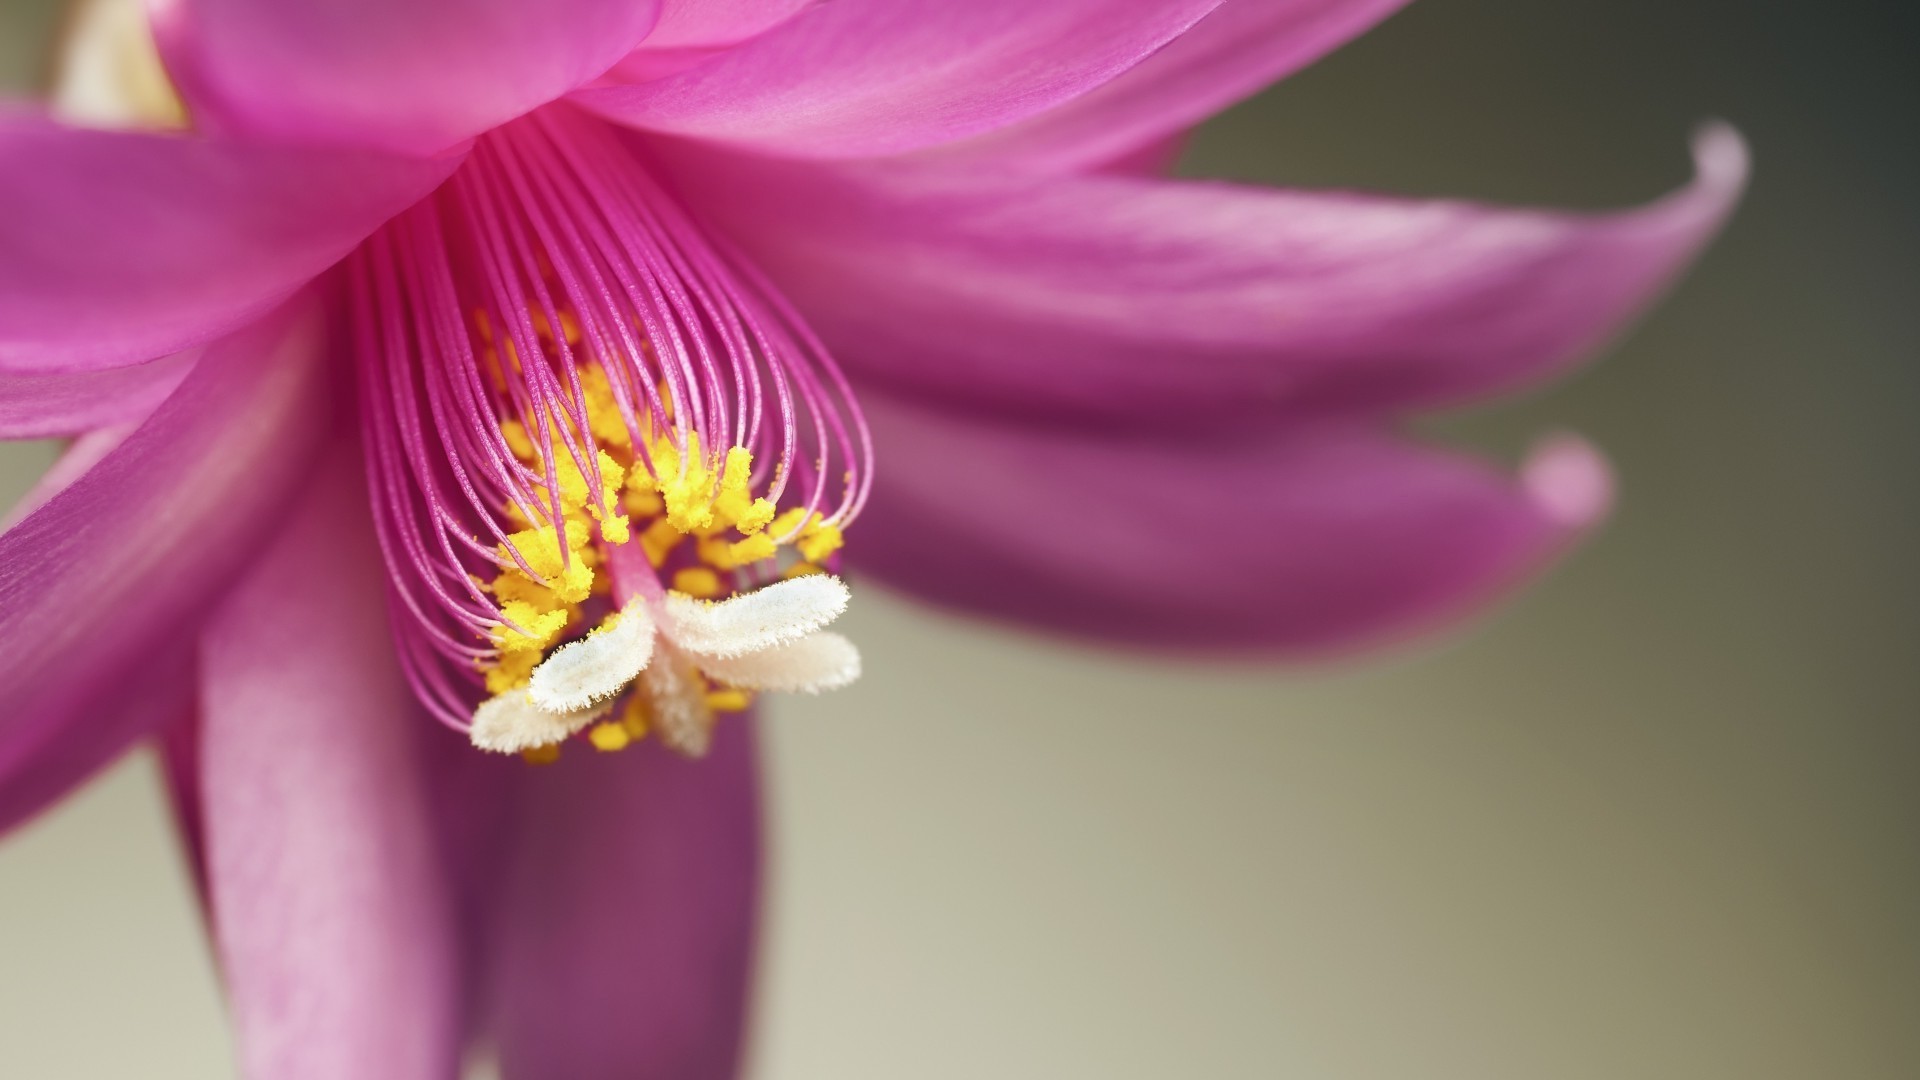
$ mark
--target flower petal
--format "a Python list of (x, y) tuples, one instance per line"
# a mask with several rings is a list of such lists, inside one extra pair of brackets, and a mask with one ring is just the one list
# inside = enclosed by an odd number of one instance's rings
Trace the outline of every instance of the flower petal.
[(198, 357), (195, 349), (159, 360), (107, 370), (60, 373), (15, 373), (0, 371), (0, 440), (72, 435), (140, 420), (178, 387)]
[(870, 397), (866, 403), (880, 458), (886, 462), (848, 553), (858, 568), (933, 601), (1059, 631), (1133, 644), (1191, 649), (1240, 648), (1310, 654), (1364, 644), (1433, 625), (1495, 597), (1545, 563), (1606, 509), (1606, 468), (1585, 444), (1555, 443), (1550, 468), (1530, 468), (1524, 484), (1470, 459), (1416, 447), (1348, 421), (1299, 424), (1232, 438), (1099, 435), (1044, 424), (982, 423)]
[(342, 453), (315, 479), (285, 531), (213, 617), (203, 639), (198, 775), (204, 856), (215, 934), (245, 1075), (283, 1080), (359, 1077), (437, 1080), (457, 1074), (460, 1050), (455, 915), (434, 837), (415, 739), (442, 735), (421, 714), (397, 666), (385, 616), (384, 581), (357, 461)]
[(303, 141), (359, 144), (410, 153), (435, 153), (551, 101), (605, 71), (645, 37), (659, 14), (656, 0), (175, 0), (150, 0), (162, 55), (196, 118), (221, 130)]
[(770, 30), (821, 0), (672, 0), (663, 7), (660, 20), (639, 47), (606, 72), (601, 81), (608, 83), (644, 82), (676, 74)]
[(76, 438), (65, 447), (50, 467), (38, 478), (30, 489), (0, 519), (0, 533), (6, 532), (77, 481), (137, 430), (138, 425), (122, 425), (88, 432)]
[[(0, 537), (0, 785), (0, 820), (15, 820), (125, 747), (142, 729), (165, 718), (167, 709), (145, 707), (171, 691), (168, 673), (188, 670), (184, 649), (226, 585), (274, 526), (322, 442), (330, 415), (317, 311), (302, 302), (209, 347), (187, 380), (145, 423)], [(128, 708), (144, 709), (145, 720), (129, 719)]]
[(148, 360), (209, 339), (271, 308), (338, 259), (389, 216), (425, 195), (457, 165), (457, 157), (425, 162), (366, 152), (231, 143), (197, 137), (64, 128), (40, 117), (0, 116), (0, 369), (43, 372), (97, 368)]
[(1026, 118), (1093, 89), (1148, 57), (1218, 5), (1221, 0), (1052, 0), (1041, 5), (1027, 0), (831, 0), (703, 65), (654, 82), (586, 89), (573, 99), (609, 117), (651, 130), (730, 142), (791, 156), (838, 158), (895, 154), (979, 133)]
[(505, 1080), (610, 1080), (629, 1077), (670, 1077), (676, 1080), (730, 1080), (736, 1075), (744, 1028), (757, 908), (760, 855), (754, 756), (749, 722), (742, 716), (722, 722), (708, 757), (691, 762), (648, 743), (615, 755), (568, 750), (557, 765), (532, 771), (519, 795), (519, 831), (502, 903), (495, 913), (490, 983), (495, 1031)]
[(1742, 190), (1746, 158), (1739, 137), (1720, 127), (1704, 133), (1696, 147), (1699, 176), (1689, 187), (1641, 209), (1609, 215), (1580, 215), (1108, 176), (1026, 177), (894, 168), (836, 169), (686, 150), (661, 156), (794, 300), (850, 372), (897, 390), (999, 410), (1128, 418), (1188, 416), (1213, 422), (1308, 408), (1370, 411), (1404, 409), (1475, 399), (1546, 379), (1585, 354), (1656, 294), (1719, 227)]
[(663, 6), (658, 22), (635, 52), (668, 49), (709, 48), (728, 46), (749, 40), (785, 22), (801, 11), (824, 0), (669, 0)]
[(1163, 140), (1308, 65), (1367, 30), (1406, 4), (1407, 0), (1227, 0), (1193, 28), (1126, 73), (1072, 101), (1015, 125), (934, 151), (949, 160), (988, 160), (1001, 165), (1063, 173), (1100, 166)]

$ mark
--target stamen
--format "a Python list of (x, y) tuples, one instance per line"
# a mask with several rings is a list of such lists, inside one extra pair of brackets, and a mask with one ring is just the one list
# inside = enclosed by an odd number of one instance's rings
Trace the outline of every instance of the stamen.
[[(617, 750), (649, 730), (633, 703), (644, 701), (663, 740), (689, 753), (704, 747), (714, 711), (745, 706), (745, 693), (708, 685), (694, 660), (740, 656), (797, 640), (845, 609), (838, 551), (871, 486), (871, 438), (844, 379), (817, 339), (751, 263), (693, 219), (611, 126), (559, 104), (488, 133), (443, 188), (369, 239), (348, 264), (369, 472), (401, 658), (417, 694), (438, 719), (491, 749), (547, 746), (592, 722), (588, 712), (639, 685), (618, 720), (594, 729), (594, 746)], [(656, 626), (685, 649), (664, 665), (653, 640)], [(616, 587), (614, 564), (648, 580)]]
[(844, 687), (857, 680), (861, 672), (860, 654), (851, 641), (836, 633), (821, 631), (785, 644), (733, 658), (704, 657), (696, 661), (705, 675), (739, 689), (793, 692), (815, 694)]

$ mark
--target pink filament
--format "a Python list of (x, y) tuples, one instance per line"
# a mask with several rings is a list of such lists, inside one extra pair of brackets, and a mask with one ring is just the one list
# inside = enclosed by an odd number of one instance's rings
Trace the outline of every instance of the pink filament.
[[(555, 521), (566, 547), (553, 454), (536, 470), (514, 456), (501, 431), (502, 421), (518, 420), (536, 447), (558, 446), (575, 461), (596, 504), (605, 497), (579, 367), (596, 361), (604, 371), (636, 452), (636, 467), (654, 471), (645, 432), (669, 432), (685, 469), (692, 435), (709, 456), (738, 445), (754, 452), (753, 488), (782, 507), (803, 507), (844, 528), (858, 513), (871, 484), (871, 436), (839, 369), (784, 298), (731, 245), (701, 229), (613, 129), (566, 106), (554, 105), (480, 138), (466, 164), (435, 194), (390, 223), (354, 253), (348, 268), (370, 483), (403, 663), (422, 702), (443, 722), (464, 730), (483, 682), (477, 665), (496, 656), (487, 634), (508, 622), (482, 582), (510, 564), (539, 579), (509, 540), (508, 506), (525, 519)], [(577, 346), (561, 328), (570, 320), (580, 329)]]

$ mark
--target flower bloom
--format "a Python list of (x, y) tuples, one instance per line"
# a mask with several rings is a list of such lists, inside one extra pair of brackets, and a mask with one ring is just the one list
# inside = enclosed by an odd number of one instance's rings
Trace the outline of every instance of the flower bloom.
[(1158, 176), (1186, 127), (1317, 57), (1392, 11), (1394, 0), (832, 0), (352, 0), (327, 4), (164, 0), (150, 23), (193, 130), (99, 130), (19, 109), (0, 120), (0, 436), (79, 438), (0, 538), (0, 825), (19, 821), (138, 739), (158, 734), (207, 897), (247, 1075), (441, 1077), (483, 1043), (511, 1076), (726, 1076), (737, 1067), (757, 892), (758, 830), (749, 728), (737, 712), (755, 690), (827, 691), (858, 677), (858, 651), (827, 627), (847, 605), (842, 562), (949, 607), (1137, 645), (1304, 655), (1363, 644), (1460, 616), (1543, 565), (1605, 511), (1608, 478), (1595, 452), (1569, 438), (1546, 443), (1515, 475), (1395, 436), (1405, 415), (1526, 387), (1565, 369), (1657, 293), (1723, 221), (1744, 181), (1744, 151), (1730, 131), (1702, 135), (1693, 184), (1640, 210), (1588, 216), (1171, 181)]

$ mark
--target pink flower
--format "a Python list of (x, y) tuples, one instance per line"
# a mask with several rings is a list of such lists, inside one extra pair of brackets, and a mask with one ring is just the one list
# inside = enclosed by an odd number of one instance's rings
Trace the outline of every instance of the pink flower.
[[(1546, 443), (1516, 477), (1394, 433), (1400, 417), (1534, 385), (1571, 365), (1661, 289), (1714, 231), (1737, 199), (1746, 164), (1738, 138), (1710, 129), (1697, 143), (1698, 179), (1638, 211), (1596, 217), (1165, 180), (1155, 175), (1185, 127), (1285, 75), (1388, 15), (1397, 0), (160, 0), (151, 6), (166, 63), (198, 134), (67, 128), (32, 111), (0, 118), (0, 436), (80, 436), (0, 541), (0, 825), (20, 821), (135, 741), (159, 733), (197, 856), (248, 1075), (277, 1078), (452, 1076), (465, 1045), (496, 1046), (509, 1077), (725, 1076), (736, 1068), (751, 953), (759, 850), (750, 729), (712, 714), (739, 703), (738, 687), (827, 689), (858, 674), (852, 645), (820, 628), (844, 606), (840, 558), (873, 576), (941, 603), (1051, 629), (1158, 647), (1310, 654), (1368, 643), (1456, 618), (1540, 568), (1605, 511), (1605, 466), (1584, 443)], [(613, 749), (650, 726), (698, 766), (646, 747), (597, 755), (573, 744), (553, 769), (472, 750), (546, 748), (561, 739)]]

